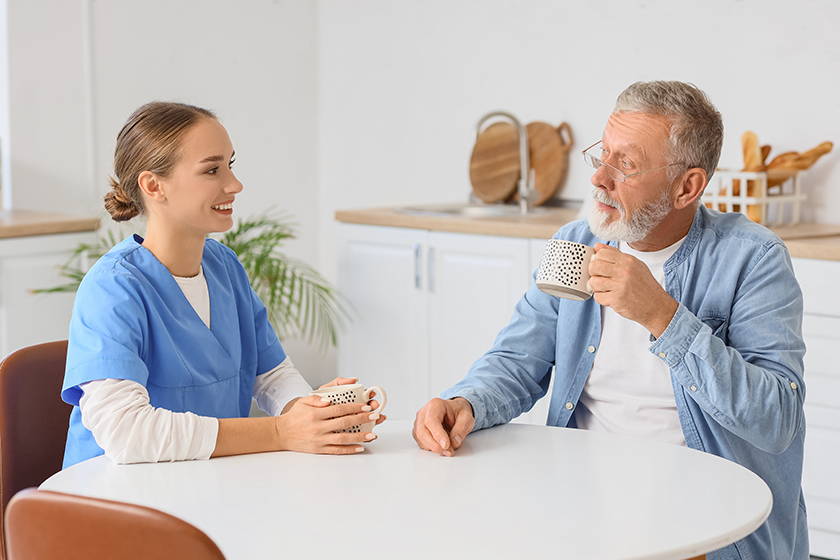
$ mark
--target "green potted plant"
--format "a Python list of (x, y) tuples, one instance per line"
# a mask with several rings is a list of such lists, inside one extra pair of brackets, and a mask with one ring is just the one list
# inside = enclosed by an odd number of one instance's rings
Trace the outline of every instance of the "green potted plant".
[[(336, 289), (314, 269), (305, 263), (292, 259), (279, 251), (285, 239), (295, 239), (294, 226), (287, 215), (277, 214), (270, 210), (254, 217), (238, 221), (237, 225), (229, 231), (216, 237), (237, 254), (249, 277), (252, 286), (265, 304), (271, 321), (280, 340), (297, 335), (311, 343), (317, 341), (322, 352), (336, 345), (339, 331), (344, 329), (351, 316), (349, 309)], [(60, 267), (60, 273), (69, 282), (50, 288), (33, 290), (33, 293), (75, 292), (90, 265), (129, 234), (120, 229), (116, 231), (110, 229), (99, 234), (96, 244), (81, 244), (75, 249), (66, 263)]]

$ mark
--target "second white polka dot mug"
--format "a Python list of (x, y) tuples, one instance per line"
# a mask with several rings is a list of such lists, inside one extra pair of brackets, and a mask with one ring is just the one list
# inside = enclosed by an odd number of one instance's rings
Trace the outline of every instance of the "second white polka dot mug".
[(588, 270), (589, 264), (594, 254), (594, 248), (579, 243), (556, 239), (550, 239), (546, 246), (536, 278), (536, 286), (543, 292), (563, 298), (580, 301), (590, 299), (592, 292), (589, 283), (590, 276)]

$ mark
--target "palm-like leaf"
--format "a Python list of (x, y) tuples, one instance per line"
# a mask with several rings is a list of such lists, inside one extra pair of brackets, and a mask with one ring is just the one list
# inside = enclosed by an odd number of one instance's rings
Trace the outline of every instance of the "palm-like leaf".
[(338, 333), (350, 318), (350, 314), (337, 291), (316, 271), (307, 264), (290, 258), (277, 250), (286, 239), (294, 238), (293, 227), (286, 217), (265, 213), (247, 221), (240, 221), (236, 227), (223, 235), (220, 241), (229, 247), (237, 254), (251, 281), (252, 286), (267, 307), (270, 319), (280, 339), (300, 334), (310, 343), (317, 339), (321, 350), (336, 345)]
[(69, 292), (75, 292), (91, 265), (108, 251), (122, 239), (122, 230), (115, 231), (107, 230), (105, 237), (98, 237), (95, 244), (80, 243), (73, 251), (65, 263), (59, 266), (59, 274), (71, 281), (65, 284), (48, 288), (30, 290), (34, 294), (41, 294)]

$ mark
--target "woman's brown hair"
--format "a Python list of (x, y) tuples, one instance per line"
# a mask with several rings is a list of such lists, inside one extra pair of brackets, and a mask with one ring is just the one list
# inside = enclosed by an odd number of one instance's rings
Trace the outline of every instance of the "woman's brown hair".
[(105, 207), (115, 222), (125, 221), (145, 212), (141, 190), (137, 180), (143, 171), (151, 171), (165, 178), (179, 161), (181, 138), (190, 127), (204, 118), (216, 118), (214, 112), (187, 104), (168, 102), (151, 102), (140, 107), (130, 116), (117, 137), (114, 159), (114, 176), (109, 177), (111, 189), (104, 197)]

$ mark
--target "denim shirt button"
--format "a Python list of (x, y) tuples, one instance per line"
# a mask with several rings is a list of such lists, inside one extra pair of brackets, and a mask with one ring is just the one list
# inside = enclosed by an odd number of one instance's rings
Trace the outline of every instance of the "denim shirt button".
[(665, 359), (667, 356), (665, 352), (661, 352), (657, 354), (660, 358)]
[(569, 402), (565, 405), (568, 410), (572, 410), (574, 406), (573, 403)]
[(596, 351), (596, 347), (594, 345), (590, 345), (588, 348), (589, 353), (594, 353)]
[(697, 389), (697, 387), (693, 385), (689, 388), (693, 391), (696, 391)]
[(797, 388), (797, 386), (795, 382), (791, 382), (790, 385), (793, 390), (796, 390)]

